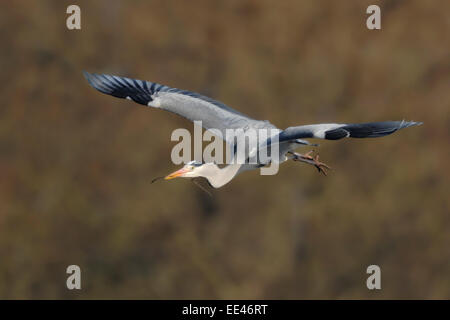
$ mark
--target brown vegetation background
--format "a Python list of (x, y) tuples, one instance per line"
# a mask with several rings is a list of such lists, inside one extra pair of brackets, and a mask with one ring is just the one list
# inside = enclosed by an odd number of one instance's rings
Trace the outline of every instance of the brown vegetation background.
[[(250, 298), (299, 299), (308, 298), (450, 298), (450, 203), (449, 196), (450, 78), (450, 1), (269, 1), (265, 0), (123, 1), (1, 1), (0, 10), (0, 298), (126, 298)], [(110, 73), (152, 81), (209, 95), (255, 118), (267, 119), (281, 128), (293, 125), (327, 122), (361, 122), (405, 119), (425, 122), (423, 126), (410, 128), (383, 139), (320, 141), (320, 157), (334, 168), (326, 179), (306, 164), (285, 163), (277, 175), (261, 177), (258, 171), (244, 174), (209, 197), (185, 179), (151, 184), (152, 178), (172, 172), (170, 133), (177, 127), (192, 129), (192, 124), (178, 116), (103, 95), (90, 88), (81, 71)], [(82, 291), (69, 291), (66, 287), (66, 266), (77, 263), (82, 268)], [(82, 31), (66, 30), (66, 6), (77, 3), (82, 9)], [(370, 32), (366, 27), (366, 7), (374, 3), (382, 8), (382, 30)], [(366, 268), (373, 263), (382, 268), (382, 291), (369, 291), (366, 287)]]

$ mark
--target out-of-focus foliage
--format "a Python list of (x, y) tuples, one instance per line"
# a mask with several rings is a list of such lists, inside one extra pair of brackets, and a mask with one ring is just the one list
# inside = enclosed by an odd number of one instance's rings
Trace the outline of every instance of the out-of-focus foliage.
[[(65, 24), (67, 6), (75, 1), (1, 1), (0, 12), (0, 298), (450, 298), (450, 206), (449, 193), (450, 81), (450, 1), (262, 1), (258, 0), (128, 1), (77, 1), (82, 11), (82, 31), (68, 31)], [(192, 129), (192, 123), (171, 114), (147, 108), (98, 93), (87, 84), (81, 70), (110, 73), (149, 80), (206, 94), (258, 119), (267, 119), (282, 128), (292, 125), (323, 122), (357, 122), (408, 119), (425, 122), (423, 126), (407, 129), (386, 138), (320, 142), (320, 157), (334, 168), (326, 179), (309, 166), (286, 162), (276, 176), (260, 176), (258, 171), (244, 174), (209, 197), (185, 179), (151, 184), (151, 179), (176, 169), (170, 160), (172, 130), (181, 127)], [(365, 27), (367, 5), (378, 3), (382, 10), (382, 30), (370, 31)], [(373, 292), (366, 289), (366, 268), (373, 263), (382, 268), (382, 291)], [(66, 290), (66, 267), (74, 263), (82, 268), (82, 291)]]

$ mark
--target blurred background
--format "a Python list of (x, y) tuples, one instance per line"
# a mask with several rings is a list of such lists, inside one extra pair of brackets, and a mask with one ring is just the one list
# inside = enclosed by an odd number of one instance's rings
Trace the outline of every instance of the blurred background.
[[(247, 0), (139, 1), (1, 1), (0, 6), (0, 71), (0, 299), (90, 299), (94, 298), (183, 299), (271, 299), (450, 298), (450, 201), (449, 197), (450, 79), (450, 1), (290, 1)], [(170, 159), (172, 130), (185, 127), (192, 131), (192, 124), (178, 116), (100, 94), (88, 85), (81, 71), (108, 73), (148, 80), (209, 95), (257, 119), (267, 119), (281, 128), (293, 125), (329, 122), (361, 122), (405, 119), (425, 122), (423, 126), (406, 129), (383, 139), (320, 141), (320, 158), (334, 169), (328, 177), (320, 176), (313, 167), (298, 163), (285, 163), (276, 176), (260, 176), (259, 171), (245, 173), (209, 196), (185, 179), (150, 184), (152, 179), (177, 169)], [(382, 290), (369, 291), (366, 287), (366, 267), (374, 263), (382, 267)], [(371, 3), (381, 6), (382, 30), (373, 31), (366, 29), (366, 9)], [(66, 289), (66, 268), (73, 263), (82, 269), (82, 291)], [(72, 3), (81, 6), (81, 31), (66, 29), (66, 7)]]

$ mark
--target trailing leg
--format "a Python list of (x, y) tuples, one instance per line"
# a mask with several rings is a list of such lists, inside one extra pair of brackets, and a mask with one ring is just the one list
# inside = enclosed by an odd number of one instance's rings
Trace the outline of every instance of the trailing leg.
[(327, 171), (325, 170), (331, 169), (328, 165), (319, 161), (319, 155), (314, 156), (316, 157), (311, 156), (312, 150), (307, 153), (303, 155), (298, 153), (292, 152), (287, 152), (292, 156), (292, 160), (297, 161), (304, 162), (315, 166), (319, 173), (321, 173), (325, 175), (326, 176), (327, 175)]

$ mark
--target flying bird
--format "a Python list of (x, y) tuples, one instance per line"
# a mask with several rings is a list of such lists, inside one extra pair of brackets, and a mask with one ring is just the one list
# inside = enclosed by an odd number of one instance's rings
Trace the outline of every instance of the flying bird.
[[(295, 152), (300, 146), (309, 145), (316, 146), (303, 139), (314, 138), (330, 140), (337, 140), (345, 138), (373, 138), (385, 136), (404, 128), (422, 124), (421, 122), (405, 121), (390, 121), (350, 124), (340, 124), (334, 123), (293, 126), (283, 130), (279, 129), (267, 120), (255, 120), (229, 107), (223, 103), (197, 93), (170, 87), (152, 82), (105, 74), (94, 74), (83, 72), (90, 85), (100, 92), (116, 97), (130, 100), (143, 105), (172, 112), (192, 121), (200, 121), (205, 129), (213, 129), (218, 130), (222, 133), (222, 137), (226, 137), (225, 130), (230, 129), (240, 129), (244, 133), (248, 130), (275, 129), (277, 139), (270, 138), (278, 142), (278, 158), (280, 163), (289, 160), (304, 162), (314, 166), (320, 173), (327, 174), (328, 165), (319, 161), (319, 155), (312, 156), (312, 151), (305, 154)], [(212, 187), (219, 188), (226, 184), (239, 174), (245, 171), (256, 169), (269, 164), (270, 158), (266, 162), (252, 163), (231, 163), (222, 168), (211, 162), (190, 161), (180, 169), (163, 178), (167, 180), (181, 177), (186, 178), (204, 177)], [(224, 139), (228, 144), (233, 145), (231, 141)], [(263, 144), (258, 144), (256, 148), (262, 148)], [(259, 150), (253, 150), (254, 154)]]

